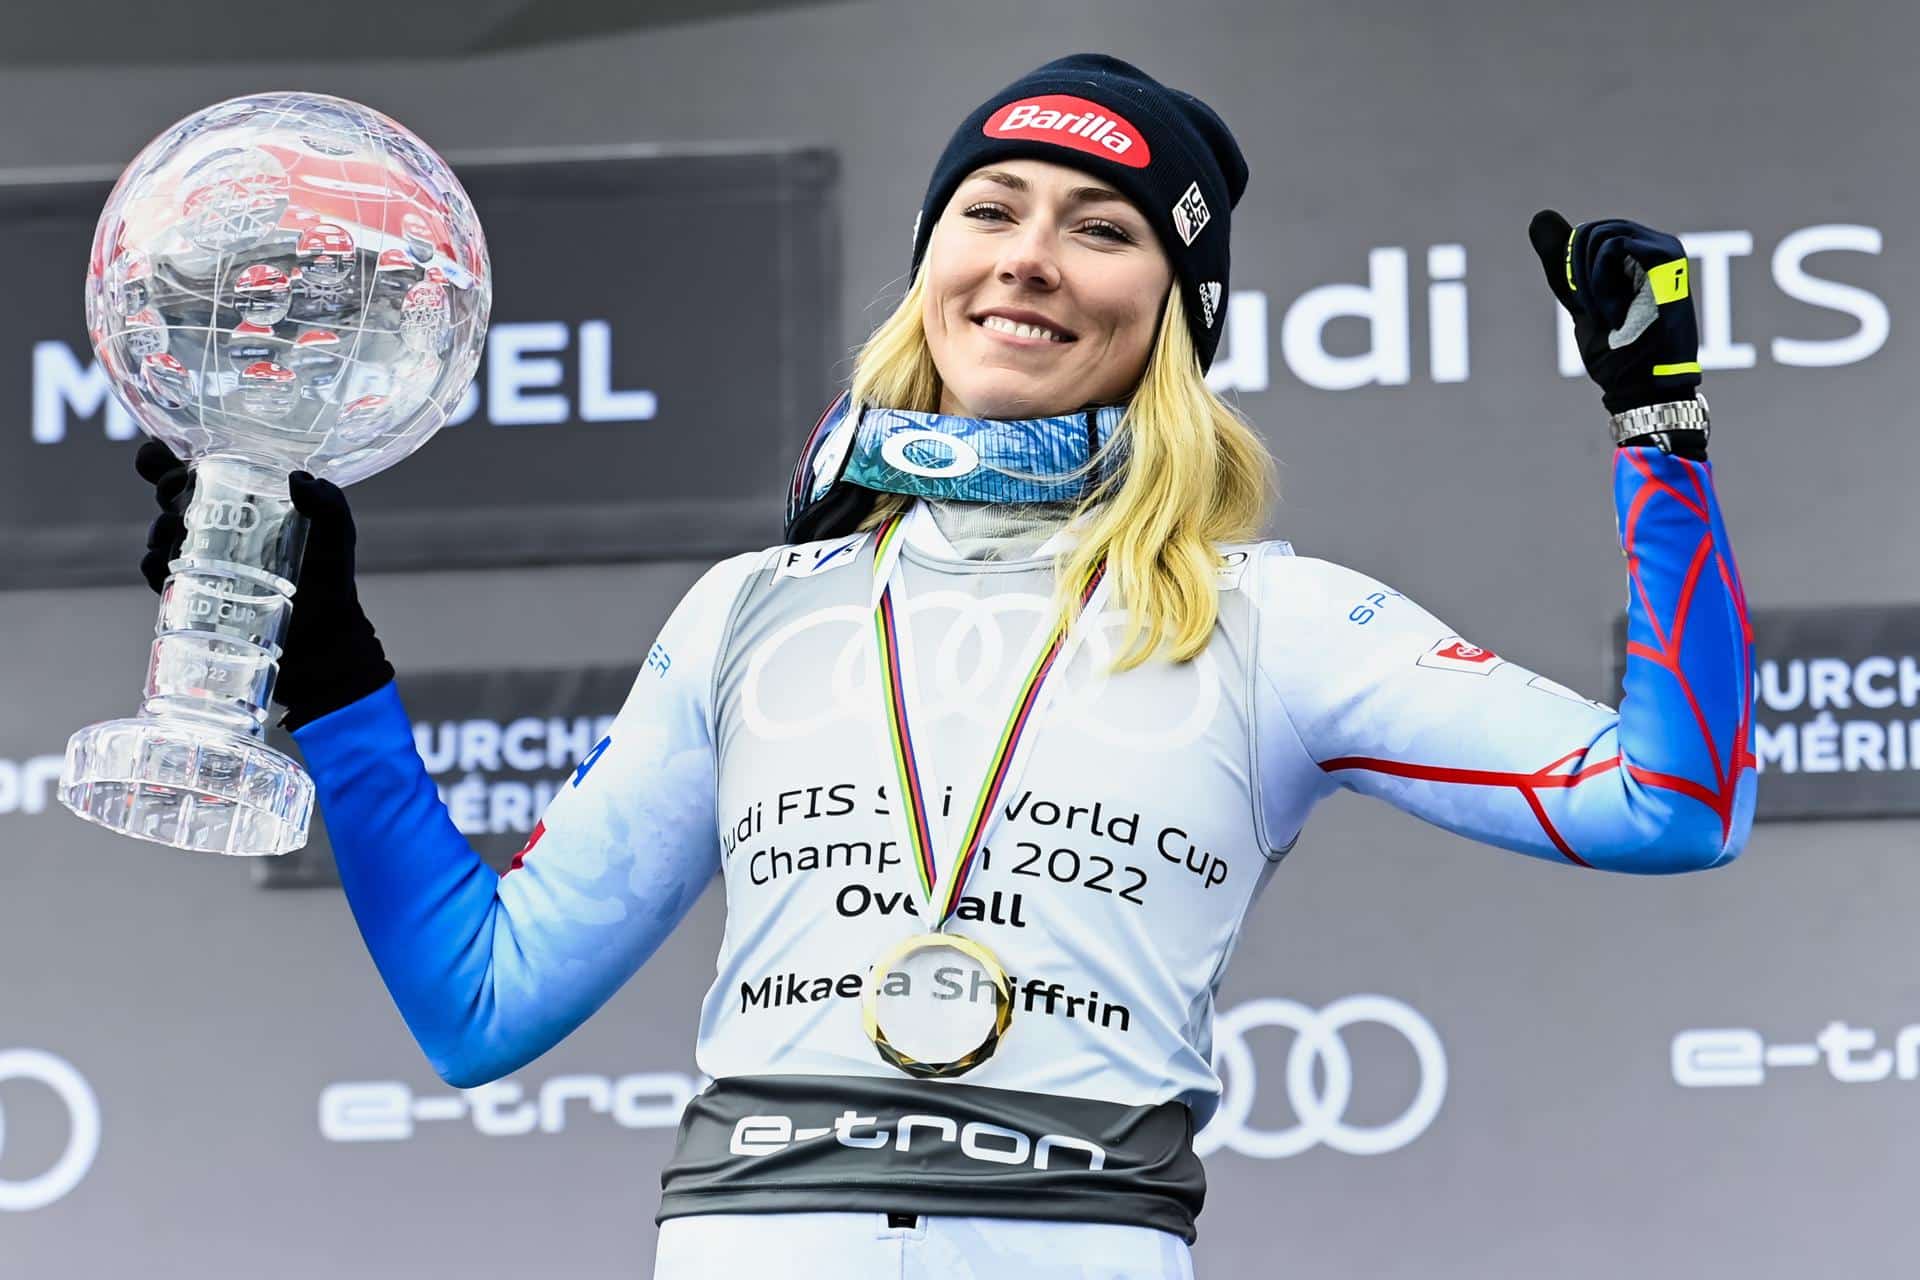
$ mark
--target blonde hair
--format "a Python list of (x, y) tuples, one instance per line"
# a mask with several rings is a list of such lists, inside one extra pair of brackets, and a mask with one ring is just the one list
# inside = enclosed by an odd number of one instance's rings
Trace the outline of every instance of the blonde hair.
[[(1253, 428), (1205, 384), (1179, 290), (1171, 288), (1147, 364), (1110, 448), (1126, 459), (1082, 499), (1075, 515), (1086, 520), (1078, 544), (1058, 560), (1058, 595), (1063, 609), (1076, 608), (1079, 585), (1103, 558), (1129, 620), (1113, 669), (1130, 669), (1162, 652), (1173, 661), (1189, 661), (1205, 648), (1218, 616), (1216, 544), (1257, 538), (1272, 489), (1273, 460)], [(850, 390), (853, 403), (929, 412), (938, 410), (942, 386), (922, 326), (926, 274), (923, 266), (900, 304), (872, 334), (856, 356)], [(883, 494), (863, 527), (868, 527), (912, 504), (908, 496)]]

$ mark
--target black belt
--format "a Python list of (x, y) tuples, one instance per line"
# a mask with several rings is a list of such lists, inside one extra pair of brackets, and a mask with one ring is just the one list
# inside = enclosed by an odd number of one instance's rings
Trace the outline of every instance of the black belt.
[(906, 1078), (797, 1076), (735, 1076), (718, 1080), (689, 1104), (681, 1120), (677, 1150), (662, 1176), (663, 1195), (658, 1220), (709, 1213), (880, 1212), (909, 1220), (920, 1215), (997, 1217), (1142, 1225), (1193, 1239), (1205, 1191), (1204, 1169), (1192, 1149), (1192, 1114), (1178, 1101), (1142, 1106)]

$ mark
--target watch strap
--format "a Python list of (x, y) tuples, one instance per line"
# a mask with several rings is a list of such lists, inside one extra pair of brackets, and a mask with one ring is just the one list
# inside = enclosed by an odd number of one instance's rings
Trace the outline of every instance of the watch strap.
[(1651, 437), (1651, 442), (1670, 452), (1670, 432), (1697, 432), (1702, 443), (1708, 437), (1710, 417), (1708, 405), (1704, 396), (1697, 395), (1692, 399), (1652, 404), (1611, 415), (1609, 420), (1613, 439), (1617, 446), (1629, 443), (1644, 443), (1643, 438)]

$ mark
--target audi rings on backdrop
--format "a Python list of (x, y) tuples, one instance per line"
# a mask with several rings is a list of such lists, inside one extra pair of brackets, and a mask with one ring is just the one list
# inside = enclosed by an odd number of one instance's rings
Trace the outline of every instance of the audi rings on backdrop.
[[(1440, 1038), (1429, 1021), (1410, 1006), (1384, 995), (1357, 993), (1316, 1010), (1288, 998), (1263, 998), (1244, 1003), (1217, 1017), (1214, 1024), (1215, 1067), (1223, 1076), (1224, 1090), (1218, 1112), (1195, 1139), (1195, 1152), (1204, 1157), (1225, 1147), (1252, 1158), (1287, 1159), (1321, 1144), (1350, 1155), (1376, 1155), (1402, 1148), (1425, 1132), (1440, 1111), (1447, 1087), (1447, 1061)], [(1344, 1116), (1353, 1093), (1354, 1065), (1342, 1034), (1348, 1026), (1372, 1022), (1397, 1031), (1413, 1049), (1419, 1081), (1413, 1097), (1398, 1117), (1378, 1127), (1350, 1124)], [(1285, 1070), (1285, 1092), (1296, 1120), (1287, 1128), (1263, 1130), (1249, 1122), (1261, 1077), (1245, 1034), (1264, 1027), (1294, 1031)]]
[[(64, 1150), (48, 1169), (25, 1179), (0, 1178), (0, 1211), (31, 1211), (49, 1206), (69, 1193), (87, 1174), (98, 1152), (102, 1120), (96, 1096), (86, 1080), (68, 1061), (43, 1050), (18, 1048), (0, 1051), (0, 1085), (13, 1080), (35, 1081), (48, 1086), (63, 1104), (68, 1116), (68, 1135)], [(0, 1106), (0, 1154), (5, 1152), (6, 1114)]]

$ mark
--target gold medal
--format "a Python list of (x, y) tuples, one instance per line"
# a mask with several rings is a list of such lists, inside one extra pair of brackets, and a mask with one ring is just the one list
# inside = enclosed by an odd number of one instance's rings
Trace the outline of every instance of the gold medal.
[(1013, 997), (1011, 979), (990, 949), (973, 940), (944, 932), (912, 936), (888, 950), (865, 976), (862, 1011), (864, 1029), (885, 1062), (904, 1072), (922, 1078), (948, 1078), (966, 1073), (992, 1057), (1012, 1023)]

